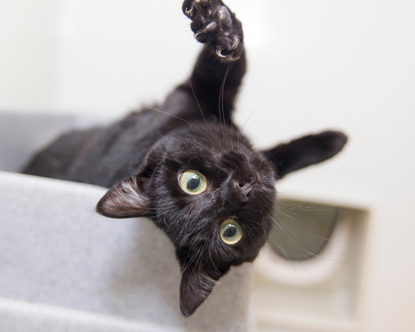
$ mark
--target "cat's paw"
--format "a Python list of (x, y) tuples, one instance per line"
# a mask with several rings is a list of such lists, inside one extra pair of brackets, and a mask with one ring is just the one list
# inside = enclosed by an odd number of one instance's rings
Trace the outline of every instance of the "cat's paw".
[(238, 60), (243, 49), (243, 41), (242, 28), (240, 22), (236, 19), (234, 15), (221, 0), (185, 0), (182, 7), (183, 13), (192, 20), (191, 29), (195, 33), (195, 37), (199, 42), (208, 44), (216, 50), (216, 54), (221, 58), (227, 61), (234, 61)]

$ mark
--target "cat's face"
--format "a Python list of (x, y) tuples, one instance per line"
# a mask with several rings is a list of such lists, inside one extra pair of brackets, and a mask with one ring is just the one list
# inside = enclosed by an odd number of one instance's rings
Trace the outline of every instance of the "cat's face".
[(338, 153), (347, 141), (347, 137), (341, 132), (328, 131), (315, 135), (309, 135), (275, 147), (260, 153), (254, 151), (247, 140), (235, 130), (211, 122), (208, 126), (191, 126), (174, 131), (162, 138), (148, 153), (142, 165), (136, 174), (112, 187), (97, 205), (98, 212), (106, 216), (117, 218), (138, 217), (143, 216), (150, 217), (169, 237), (175, 246), (177, 256), (181, 264), (182, 278), (180, 289), (181, 310), (185, 316), (191, 315), (210, 293), (216, 281), (234, 265), (253, 260), (266, 240), (272, 225), (272, 212), (276, 197), (274, 182), (289, 173), (330, 158)]
[(254, 259), (265, 242), (271, 227), (271, 214), (275, 197), (275, 182), (273, 170), (268, 161), (241, 142), (238, 145), (234, 138), (224, 137), (216, 137), (218, 144), (211, 144), (212, 136), (206, 136), (206, 140), (196, 140), (183, 137), (173, 142), (177, 149), (165, 153), (165, 158), (153, 180), (153, 186), (157, 189), (153, 199), (154, 219), (158, 226), (164, 230), (175, 245), (177, 254), (182, 266), (181, 303), (182, 312), (186, 315), (190, 315), (210, 292), (216, 280), (229, 270), (231, 265), (237, 265)]
[(251, 148), (244, 138), (229, 130), (225, 133), (219, 128), (196, 127), (181, 131), (161, 141), (148, 156), (144, 166), (136, 176), (111, 189), (98, 206), (100, 212), (113, 217), (121, 217), (145, 215), (151, 217), (154, 221), (169, 237), (176, 247), (176, 252), (182, 268), (181, 297), (181, 310), (187, 316), (193, 313), (209, 294), (216, 281), (234, 265), (253, 260), (266, 240), (272, 224), (271, 215), (276, 194), (275, 189), (274, 169), (264, 157)]

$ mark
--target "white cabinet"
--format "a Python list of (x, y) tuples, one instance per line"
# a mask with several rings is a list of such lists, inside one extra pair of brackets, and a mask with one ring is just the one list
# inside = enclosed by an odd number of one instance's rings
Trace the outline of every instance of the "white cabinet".
[(296, 194), (279, 199), (274, 218), (275, 223), (267, 244), (263, 249), (255, 264), (254, 285), (254, 302), (260, 331), (294, 331), (298, 332), (319, 331), (360, 331), (362, 269), (362, 265), (366, 256), (367, 228), (369, 220), (369, 211), (361, 205), (355, 207), (352, 203), (340, 200), (311, 199), (304, 197), (295, 198)]

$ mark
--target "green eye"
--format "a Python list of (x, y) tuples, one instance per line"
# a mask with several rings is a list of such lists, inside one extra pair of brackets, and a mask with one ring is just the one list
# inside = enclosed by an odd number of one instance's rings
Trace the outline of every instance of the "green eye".
[(220, 230), (220, 235), (221, 239), (225, 244), (232, 245), (238, 243), (241, 239), (243, 234), (240, 226), (235, 220), (231, 219), (226, 219), (222, 224)]
[(207, 188), (207, 182), (205, 176), (198, 172), (196, 171), (190, 170), (184, 172), (180, 174), (179, 179), (179, 184), (182, 190), (186, 193), (192, 195), (197, 195), (203, 193)]

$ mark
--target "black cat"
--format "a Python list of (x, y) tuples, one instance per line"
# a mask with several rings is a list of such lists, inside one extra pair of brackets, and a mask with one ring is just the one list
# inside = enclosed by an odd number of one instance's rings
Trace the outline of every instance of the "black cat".
[(232, 111), (246, 66), (242, 28), (241, 24), (221, 0), (185, 0), (183, 6), (183, 13), (192, 20), (191, 27), (198, 41), (205, 44), (189, 80), (178, 86), (158, 109), (147, 109), (131, 114), (119, 122), (107, 127), (69, 133), (61, 137), (37, 155), (26, 169), (25, 173), (95, 184), (111, 188), (97, 205), (97, 211), (106, 216), (116, 218), (149, 217), (164, 231), (174, 244), (182, 272), (180, 291), (180, 307), (185, 316), (190, 316), (206, 298), (217, 280), (227, 272), (231, 266), (254, 260), (266, 240), (272, 224), (272, 216), (276, 195), (274, 182), (288, 173), (331, 158), (341, 150), (347, 139), (343, 133), (330, 131), (304, 137), (265, 151), (255, 151), (247, 139), (232, 121)]

